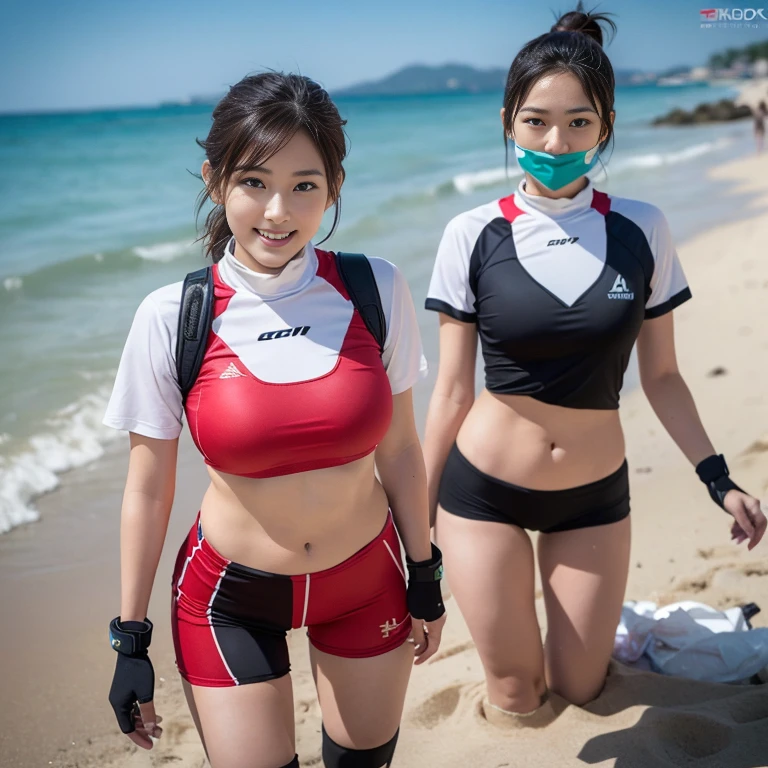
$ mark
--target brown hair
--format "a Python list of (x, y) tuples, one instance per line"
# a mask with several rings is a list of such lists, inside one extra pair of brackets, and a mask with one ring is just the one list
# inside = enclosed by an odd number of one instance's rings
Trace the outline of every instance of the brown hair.
[[(289, 142), (298, 131), (304, 130), (314, 142), (322, 159), (330, 196), (334, 203), (334, 221), (328, 237), (336, 230), (340, 216), (340, 191), (345, 175), (342, 163), (346, 155), (346, 139), (343, 127), (345, 123), (327, 92), (315, 82), (301, 75), (268, 72), (245, 77), (230, 89), (213, 110), (213, 123), (207, 137), (196, 142), (204, 151), (213, 171), (209, 183), (199, 196), (196, 212), (197, 216), (213, 191), (224, 190), (230, 177), (239, 167), (261, 165)], [(206, 217), (203, 236), (206, 254), (215, 262), (219, 261), (232, 234), (227, 221), (224, 206), (216, 204)]]
[(549, 31), (524, 45), (513, 61), (507, 77), (503, 104), (505, 111), (503, 123), (505, 146), (517, 114), (534, 85), (541, 77), (554, 73), (571, 73), (579, 80), (592, 105), (600, 116), (604, 138), (598, 151), (603, 151), (613, 137), (613, 130), (609, 115), (614, 105), (615, 78), (612, 66), (603, 49), (603, 32), (601, 24), (607, 25), (613, 35), (617, 27), (608, 14), (597, 14), (585, 11), (582, 0), (578, 1), (576, 9), (560, 16)]

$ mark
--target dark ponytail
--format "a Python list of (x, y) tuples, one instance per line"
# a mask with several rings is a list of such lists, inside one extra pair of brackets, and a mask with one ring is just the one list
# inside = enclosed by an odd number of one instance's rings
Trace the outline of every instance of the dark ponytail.
[[(196, 211), (197, 216), (212, 193), (223, 197), (230, 178), (239, 167), (261, 165), (288, 143), (299, 130), (304, 130), (314, 142), (323, 161), (330, 197), (335, 203), (334, 221), (328, 237), (336, 230), (340, 215), (340, 191), (345, 175), (342, 163), (346, 155), (346, 139), (343, 128), (345, 124), (326, 91), (311, 79), (299, 75), (269, 72), (245, 77), (232, 87), (213, 110), (213, 124), (206, 139), (196, 141), (204, 150), (213, 170), (209, 183), (200, 195)], [(206, 218), (203, 236), (206, 254), (216, 263), (223, 255), (225, 246), (232, 235), (223, 205), (215, 205)]]
[(611, 37), (616, 34), (617, 29), (615, 24), (608, 13), (596, 14), (592, 11), (588, 12), (584, 10), (583, 1), (579, 0), (576, 10), (563, 14), (550, 29), (550, 32), (579, 32), (593, 38), (602, 48), (604, 44), (602, 24), (606, 24), (611, 33)]
[(616, 33), (616, 26), (609, 14), (588, 12), (584, 10), (583, 1), (579, 0), (576, 9), (562, 15), (552, 26), (549, 32), (530, 41), (521, 49), (512, 63), (507, 78), (504, 96), (504, 141), (511, 135), (515, 117), (536, 82), (544, 76), (556, 73), (570, 73), (578, 79), (591, 103), (600, 116), (604, 138), (600, 145), (600, 153), (607, 147), (613, 136), (613, 130), (610, 115), (614, 108), (615, 77), (612, 66), (602, 47), (603, 41), (603, 30), (601, 25), (606, 25), (612, 36)]

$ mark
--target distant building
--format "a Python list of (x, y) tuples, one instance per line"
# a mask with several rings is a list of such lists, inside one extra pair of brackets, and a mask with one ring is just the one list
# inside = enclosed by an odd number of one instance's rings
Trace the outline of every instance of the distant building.
[(753, 77), (768, 77), (768, 59), (757, 59), (752, 66), (752, 73)]
[(634, 85), (642, 85), (656, 82), (658, 76), (654, 73), (646, 72), (638, 72), (630, 75), (629, 80), (629, 84)]

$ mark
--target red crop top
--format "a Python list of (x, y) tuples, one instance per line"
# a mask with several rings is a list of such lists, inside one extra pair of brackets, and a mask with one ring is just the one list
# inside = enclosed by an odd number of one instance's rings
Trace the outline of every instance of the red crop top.
[[(392, 395), (410, 388), (426, 370), (413, 305), (403, 277), (392, 264), (380, 259), (371, 259), (387, 317), (388, 332), (383, 355), (350, 301), (336, 269), (333, 253), (316, 250), (309, 244), (303, 256), (289, 263), (280, 275), (261, 275), (245, 268), (229, 251), (214, 269), (214, 318), (200, 374), (186, 401), (185, 410), (192, 438), (209, 466), (222, 472), (258, 479), (346, 464), (371, 453), (387, 432), (392, 417)], [(173, 360), (181, 283), (152, 293), (139, 308), (126, 346), (104, 423), (153, 437), (177, 437), (181, 427), (181, 402)]]

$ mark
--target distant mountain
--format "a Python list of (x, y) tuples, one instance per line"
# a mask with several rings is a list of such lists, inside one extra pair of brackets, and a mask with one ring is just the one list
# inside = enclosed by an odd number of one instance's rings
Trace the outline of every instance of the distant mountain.
[(380, 80), (361, 83), (334, 92), (334, 96), (406, 95), (415, 94), (430, 94), (452, 92), (481, 92), (503, 90), (508, 70), (498, 68), (486, 70), (477, 69), (471, 66), (458, 64), (447, 64), (440, 66), (414, 65), (406, 67)]
[(657, 73), (641, 70), (619, 69), (614, 70), (615, 81), (617, 86), (627, 86), (636, 85), (653, 84), (658, 77)]
[[(362, 96), (434, 94), (453, 92), (476, 93), (503, 90), (506, 80), (508, 70), (504, 68), (495, 68), (484, 70), (461, 64), (448, 64), (440, 66), (414, 65), (405, 67), (379, 80), (365, 82), (334, 91), (333, 96)], [(616, 85), (632, 85), (655, 80), (655, 75), (637, 70), (615, 70)]]

